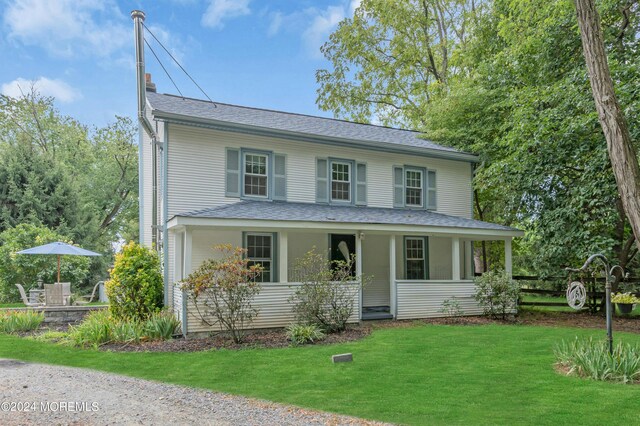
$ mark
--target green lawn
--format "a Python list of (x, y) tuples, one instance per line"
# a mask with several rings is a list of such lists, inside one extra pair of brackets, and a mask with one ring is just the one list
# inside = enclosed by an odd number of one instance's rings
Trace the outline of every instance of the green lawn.
[[(277, 349), (226, 350), (195, 353), (113, 353), (74, 349), (5, 335), (0, 336), (0, 357), (99, 369), (139, 377), (239, 394), (372, 419), (409, 424), (606, 424), (635, 424), (639, 415), (640, 387), (591, 381), (557, 375), (553, 369), (553, 346), (562, 339), (573, 339), (576, 335), (603, 337), (601, 330), (505, 325), (468, 326), (417, 325), (406, 328), (379, 329), (366, 339), (346, 344)], [(352, 351), (354, 363), (332, 365), (330, 355)], [(640, 344), (640, 335), (616, 333), (615, 338)]]

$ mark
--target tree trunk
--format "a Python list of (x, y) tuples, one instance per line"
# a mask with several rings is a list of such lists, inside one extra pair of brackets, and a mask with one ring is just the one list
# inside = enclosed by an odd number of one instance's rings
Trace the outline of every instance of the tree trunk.
[(594, 0), (575, 0), (578, 22), (580, 29), (583, 49), (591, 86), (601, 126), (607, 142), (608, 151), (614, 174), (624, 209), (629, 220), (636, 240), (636, 244), (640, 249), (640, 173), (637, 156), (633, 148), (631, 137), (623, 114), (615, 94), (605, 51), (600, 19), (596, 9)]

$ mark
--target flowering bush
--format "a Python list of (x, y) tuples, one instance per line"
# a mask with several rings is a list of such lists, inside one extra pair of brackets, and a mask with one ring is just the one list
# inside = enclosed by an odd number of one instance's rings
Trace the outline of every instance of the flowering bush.
[(611, 298), (611, 302), (613, 303), (626, 304), (633, 304), (640, 303), (640, 298), (639, 298), (635, 296), (630, 293), (614, 293)]
[[(253, 298), (261, 291), (260, 283), (255, 280), (261, 273), (263, 268), (256, 264), (250, 265), (250, 260), (245, 257), (246, 250), (239, 248), (234, 248), (230, 245), (218, 245), (213, 248), (222, 254), (222, 259), (209, 259), (204, 261), (201, 266), (184, 281), (182, 288), (188, 291), (190, 299), (194, 300), (197, 312), (204, 323), (211, 326), (217, 325), (228, 332), (237, 344), (243, 341), (245, 328), (257, 316), (259, 309), (252, 305)], [(199, 304), (204, 307), (203, 312), (198, 309)]]
[(518, 283), (511, 279), (511, 277), (503, 271), (489, 271), (480, 276), (475, 279), (476, 290), (475, 297), (476, 301), (483, 307), (485, 315), (497, 318), (506, 319), (508, 315), (516, 312), (517, 306), (517, 301), (520, 291), (520, 287)]

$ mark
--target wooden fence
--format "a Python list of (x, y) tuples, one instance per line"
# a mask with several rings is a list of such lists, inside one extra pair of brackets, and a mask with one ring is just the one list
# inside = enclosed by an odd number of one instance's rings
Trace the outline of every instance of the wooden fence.
[[(568, 277), (548, 277), (542, 278), (534, 276), (513, 276), (513, 279), (519, 281), (523, 286), (520, 292), (523, 294), (529, 294), (541, 296), (558, 297), (565, 298), (566, 294), (566, 289), (562, 290), (553, 290), (534, 288), (529, 288), (526, 283), (535, 281), (544, 283), (549, 282), (556, 284), (563, 282), (566, 287)], [(589, 309), (595, 312), (604, 306), (605, 291), (594, 288), (600, 283), (604, 288), (604, 278), (593, 279), (593, 278), (584, 283), (587, 288), (587, 302), (584, 309)], [(559, 302), (543, 301), (524, 301), (520, 298), (517, 305), (522, 306), (555, 307), (569, 306), (566, 301)], [(640, 278), (636, 277), (625, 278), (624, 284), (640, 284)], [(637, 292), (633, 295), (640, 297), (640, 292)]]

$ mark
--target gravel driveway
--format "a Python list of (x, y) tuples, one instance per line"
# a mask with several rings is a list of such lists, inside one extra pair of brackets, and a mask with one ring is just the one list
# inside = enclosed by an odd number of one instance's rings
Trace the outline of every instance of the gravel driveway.
[(366, 425), (375, 423), (355, 418), (308, 410), (254, 399), (166, 384), (91, 370), (20, 362), (0, 359), (0, 425), (40, 424), (44, 425), (73, 424), (117, 425), (126, 424), (165, 425), (209, 424), (222, 425)]

